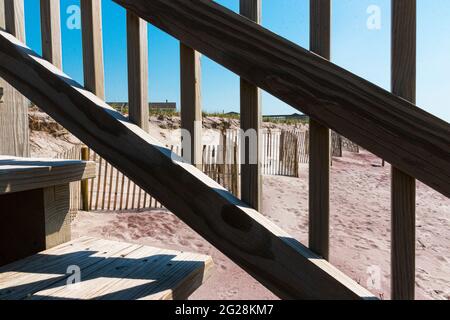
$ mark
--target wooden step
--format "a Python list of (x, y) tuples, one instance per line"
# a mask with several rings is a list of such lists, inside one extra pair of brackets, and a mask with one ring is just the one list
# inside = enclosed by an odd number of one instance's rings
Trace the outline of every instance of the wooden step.
[(43, 158), (22, 158), (10, 156), (4, 156), (0, 155), (0, 195), (10, 193), (39, 189), (65, 184), (95, 177), (96, 164), (92, 162), (73, 160), (41, 159)]
[[(18, 300), (25, 299), (42, 300), (67, 299), (88, 300), (92, 299), (113, 300), (157, 300), (186, 299), (209, 277), (213, 264), (211, 257), (199, 254), (154, 248), (147, 246), (114, 241), (83, 237), (0, 268), (0, 300)], [(79, 273), (81, 281), (77, 283), (76, 279)]]

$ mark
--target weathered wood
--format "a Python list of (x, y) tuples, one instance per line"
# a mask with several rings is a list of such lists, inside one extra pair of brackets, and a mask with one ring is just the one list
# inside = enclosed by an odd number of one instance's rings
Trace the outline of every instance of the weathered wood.
[(109, 182), (108, 189), (109, 189), (108, 196), (107, 206), (107, 210), (110, 210), (111, 206), (112, 196), (113, 183), (114, 167), (111, 166), (109, 178)]
[(3, 194), (43, 188), (91, 178), (95, 177), (95, 164), (91, 162), (60, 160), (30, 159), (19, 158), (7, 156), (0, 156), (0, 195)]
[[(241, 129), (245, 132), (252, 129), (256, 134), (256, 141), (242, 141), (241, 162), (241, 199), (252, 207), (258, 211), (262, 211), (262, 184), (261, 159), (261, 143), (260, 138), (262, 123), (262, 112), (261, 93), (259, 88), (244, 79), (240, 79), (240, 119)], [(240, 14), (257, 23), (261, 23), (262, 7), (262, 0), (240, 0)], [(256, 154), (250, 155), (255, 150), (248, 143), (256, 143)], [(250, 163), (249, 158), (253, 158), (255, 163)]]
[[(391, 197), (392, 223), (391, 234), (391, 298), (397, 300), (413, 300), (415, 296), (415, 254), (416, 240), (415, 236), (416, 218), (415, 212), (416, 202), (416, 183), (413, 177), (392, 166)], [(392, 0), (392, 67), (391, 78), (392, 92), (405, 99), (415, 104), (416, 97), (416, 0)]]
[(109, 164), (106, 160), (105, 162), (105, 168), (103, 181), (102, 196), (102, 202), (101, 209), (104, 210), (105, 208), (105, 203), (107, 192), (107, 188), (108, 172)]
[[(89, 211), (89, 180), (85, 179), (81, 181), (81, 190), (82, 206), (82, 210), (87, 211)], [(85, 161), (89, 161), (90, 157), (89, 147), (83, 146), (81, 149), (81, 160)]]
[[(116, 168), (115, 183), (114, 201), (113, 208), (114, 212), (115, 211), (117, 207), (117, 199), (118, 195), (119, 181), (120, 173)], [(145, 204), (145, 199), (144, 202)]]
[[(310, 151), (309, 174), (309, 248), (326, 259), (329, 260), (329, 217), (330, 207), (329, 203), (330, 175), (330, 165), (331, 161), (330, 152), (330, 130), (319, 122), (314, 119), (310, 119), (309, 125), (310, 131)], [(310, 0), (310, 50), (326, 59), (330, 59), (331, 47), (331, 0)]]
[(69, 184), (63, 184), (50, 187), (43, 189), (45, 220), (45, 236), (46, 250), (71, 240), (71, 219), (69, 210), (70, 208), (70, 188)]
[[(38, 300), (48, 299), (107, 300), (154, 300), (187, 299), (210, 275), (213, 268), (213, 262), (211, 257), (193, 253), (187, 253), (113, 241), (88, 238), (81, 238), (6, 266), (0, 269), (0, 299), (13, 300), (25, 299)], [(81, 281), (75, 286), (71, 286), (67, 268), (72, 265), (76, 265), (82, 270)]]
[[(90, 189), (89, 204), (89, 210), (92, 210), (93, 206), (93, 202), (94, 188), (94, 183), (95, 179), (91, 179)], [(94, 151), (93, 153), (93, 160), (94, 164), (96, 161), (97, 155)]]
[(121, 191), (120, 196), (121, 194), (120, 201), (120, 205), (119, 207), (121, 211), (124, 207), (123, 206), (124, 192), (125, 180), (125, 176), (126, 175), (122, 174), (121, 185)]
[[(0, 78), (0, 87), (4, 93), (0, 105), (0, 155), (29, 156), (29, 136), (28, 113), (28, 106), (29, 102), (4, 80)], [(0, 0), (0, 28), (5, 29), (25, 43), (24, 18), (24, 13), (23, 0)]]
[(60, 10), (60, 1), (48, 0), (40, 0), (41, 22), (42, 46), (42, 57), (50, 62), (60, 69), (62, 69), (62, 52), (61, 33)]
[(83, 56), (84, 84), (85, 88), (102, 99), (104, 99), (105, 92), (104, 85), (104, 73), (103, 50), (102, 20), (101, 5), (101, 0), (80, 0), (81, 10), (82, 32)]
[(127, 27), (128, 69), (128, 82), (129, 104), (129, 116), (131, 121), (139, 126), (145, 131), (149, 131), (148, 74), (148, 53), (147, 22), (141, 19), (131, 12), (127, 11)]
[(6, 26), (5, 30), (9, 33), (13, 35), (18, 39), (23, 42), (25, 42), (25, 29), (24, 22), (25, 24), (24, 11), (24, 0), (4, 0), (4, 12), (5, 26)]
[(99, 157), (98, 172), (96, 181), (97, 183), (97, 189), (96, 187), (97, 192), (96, 193), (95, 210), (99, 209), (98, 208), (100, 196), (100, 190), (102, 174), (103, 164), (102, 166), (103, 161), (103, 157)]
[(181, 98), (181, 127), (190, 133), (190, 139), (182, 140), (183, 150), (190, 150), (190, 155), (184, 155), (185, 159), (190, 160), (190, 163), (201, 169), (202, 163), (202, 117), (201, 94), (201, 55), (197, 52), (180, 42), (180, 70)]
[(0, 76), (4, 77), (35, 103), (42, 106), (47, 113), (114, 166), (130, 177), (147, 192), (153, 195), (171, 211), (212, 244), (276, 294), (283, 298), (353, 299), (374, 298), (372, 294), (308, 249), (256, 211), (250, 208), (219, 185), (192, 166), (185, 163), (144, 131), (129, 121), (100, 99), (83, 88), (43, 59), (36, 58), (32, 51), (7, 33), (0, 31)]
[(450, 196), (450, 125), (425, 111), (379, 87), (280, 37), (243, 17), (236, 14), (212, 1), (156, 0), (151, 1), (137, 0), (114, 0), (166, 32), (227, 68), (248, 81), (315, 119), (322, 124), (334, 130), (447, 196)]

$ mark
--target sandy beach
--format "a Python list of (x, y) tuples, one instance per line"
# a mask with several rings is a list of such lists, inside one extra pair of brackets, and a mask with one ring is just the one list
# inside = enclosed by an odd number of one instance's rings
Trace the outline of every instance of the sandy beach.
[[(343, 158), (334, 159), (332, 170), (331, 205), (331, 263), (382, 299), (390, 299), (390, 166), (381, 167), (381, 160), (364, 150), (361, 154), (345, 153)], [(127, 241), (174, 249), (192, 251), (211, 255), (215, 262), (215, 269), (212, 276), (190, 299), (276, 299), (276, 297), (167, 210), (163, 209), (142, 212), (98, 213), (92, 212), (79, 214), (73, 224), (73, 236), (77, 237), (86, 235)], [(450, 299), (450, 200), (419, 182), (417, 186), (417, 227), (416, 298), (421, 299)], [(307, 246), (308, 236), (308, 168), (304, 165), (301, 169), (301, 178), (293, 178), (274, 176), (264, 176), (263, 214)]]

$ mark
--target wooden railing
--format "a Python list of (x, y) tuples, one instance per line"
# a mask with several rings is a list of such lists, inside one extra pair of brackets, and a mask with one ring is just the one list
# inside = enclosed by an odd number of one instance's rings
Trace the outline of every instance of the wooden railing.
[[(392, 183), (392, 299), (410, 299), (414, 298), (415, 272), (415, 191), (414, 176), (445, 195), (450, 197), (450, 128), (448, 124), (414, 106), (415, 86), (415, 72), (416, 0), (392, 0), (392, 73), (393, 93), (410, 101), (403, 100), (360, 78), (314, 55), (314, 53), (330, 59), (331, 9), (331, 0), (311, 0), (311, 53), (281, 38), (253, 23), (210, 1), (200, 0), (194, 4), (179, 0), (167, 1), (156, 0), (148, 4), (144, 1), (114, 0), (129, 10), (134, 11), (151, 23), (191, 46), (242, 77), (251, 83), (260, 87), (311, 117), (310, 182), (310, 216), (309, 243), (311, 249), (326, 258), (329, 254), (329, 157), (330, 135), (328, 128), (333, 129), (393, 164)], [(255, 5), (256, 0), (242, 0), (243, 7)]]
[[(190, 122), (198, 119), (199, 105), (199, 51), (240, 76), (249, 90), (242, 90), (242, 104), (247, 114), (247, 127), (258, 129), (258, 86), (313, 118), (311, 145), (310, 244), (312, 251), (303, 246), (248, 206), (191, 166), (173, 159), (171, 153), (140, 129), (53, 67), (43, 62), (13, 37), (3, 32), (0, 37), (0, 75), (103, 157), (126, 174), (204, 237), (262, 283), (282, 298), (305, 298), (334, 299), (374, 298), (371, 294), (326, 262), (329, 250), (329, 196), (329, 127), (389, 162), (401, 171), (422, 181), (445, 195), (450, 196), (450, 125), (416, 107), (411, 103), (376, 86), (327, 61), (329, 45), (330, 0), (311, 0), (312, 49), (323, 58), (275, 35), (252, 21), (208, 0), (114, 0), (136, 16), (128, 22), (135, 24), (142, 18), (179, 39), (186, 50), (182, 57), (183, 82), (186, 119)], [(393, 221), (392, 298), (407, 299), (414, 297), (414, 232), (411, 183), (397, 183), (393, 181)], [(99, 0), (82, 0), (83, 44), (86, 89), (103, 98), (104, 92), (101, 38), (101, 9)], [(412, 35), (415, 18), (414, 0), (393, 0), (394, 58), (398, 54), (404, 58), (393, 64), (394, 72), (410, 79), (414, 72), (401, 72), (408, 68), (412, 52), (403, 52), (401, 43)], [(147, 76), (144, 66), (141, 37), (139, 41), (129, 40), (129, 50), (140, 53), (128, 57), (130, 66), (139, 57), (139, 67), (129, 68), (132, 77), (140, 77), (141, 81), (130, 89), (130, 100), (141, 101), (146, 93), (136, 88), (143, 85)], [(246, 199), (251, 206), (257, 207), (259, 192), (259, 168), (242, 166), (252, 187)], [(241, 12), (256, 22), (261, 3), (257, 0), (242, 0)], [(132, 117), (137, 125), (142, 114), (142, 103), (136, 102), (134, 109), (138, 115)], [(410, 99), (402, 90), (394, 86), (394, 92)], [(199, 141), (193, 129), (194, 144)], [(57, 19), (53, 15), (42, 19)], [(403, 218), (411, 222), (402, 225)]]

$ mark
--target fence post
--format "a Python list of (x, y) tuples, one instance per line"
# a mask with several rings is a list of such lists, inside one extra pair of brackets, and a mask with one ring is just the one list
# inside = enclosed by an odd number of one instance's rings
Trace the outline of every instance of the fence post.
[[(85, 211), (89, 211), (89, 193), (88, 180), (86, 179), (81, 181), (81, 188), (82, 206), (82, 210)], [(81, 151), (81, 160), (85, 161), (89, 161), (89, 148), (86, 146), (82, 146)]]

